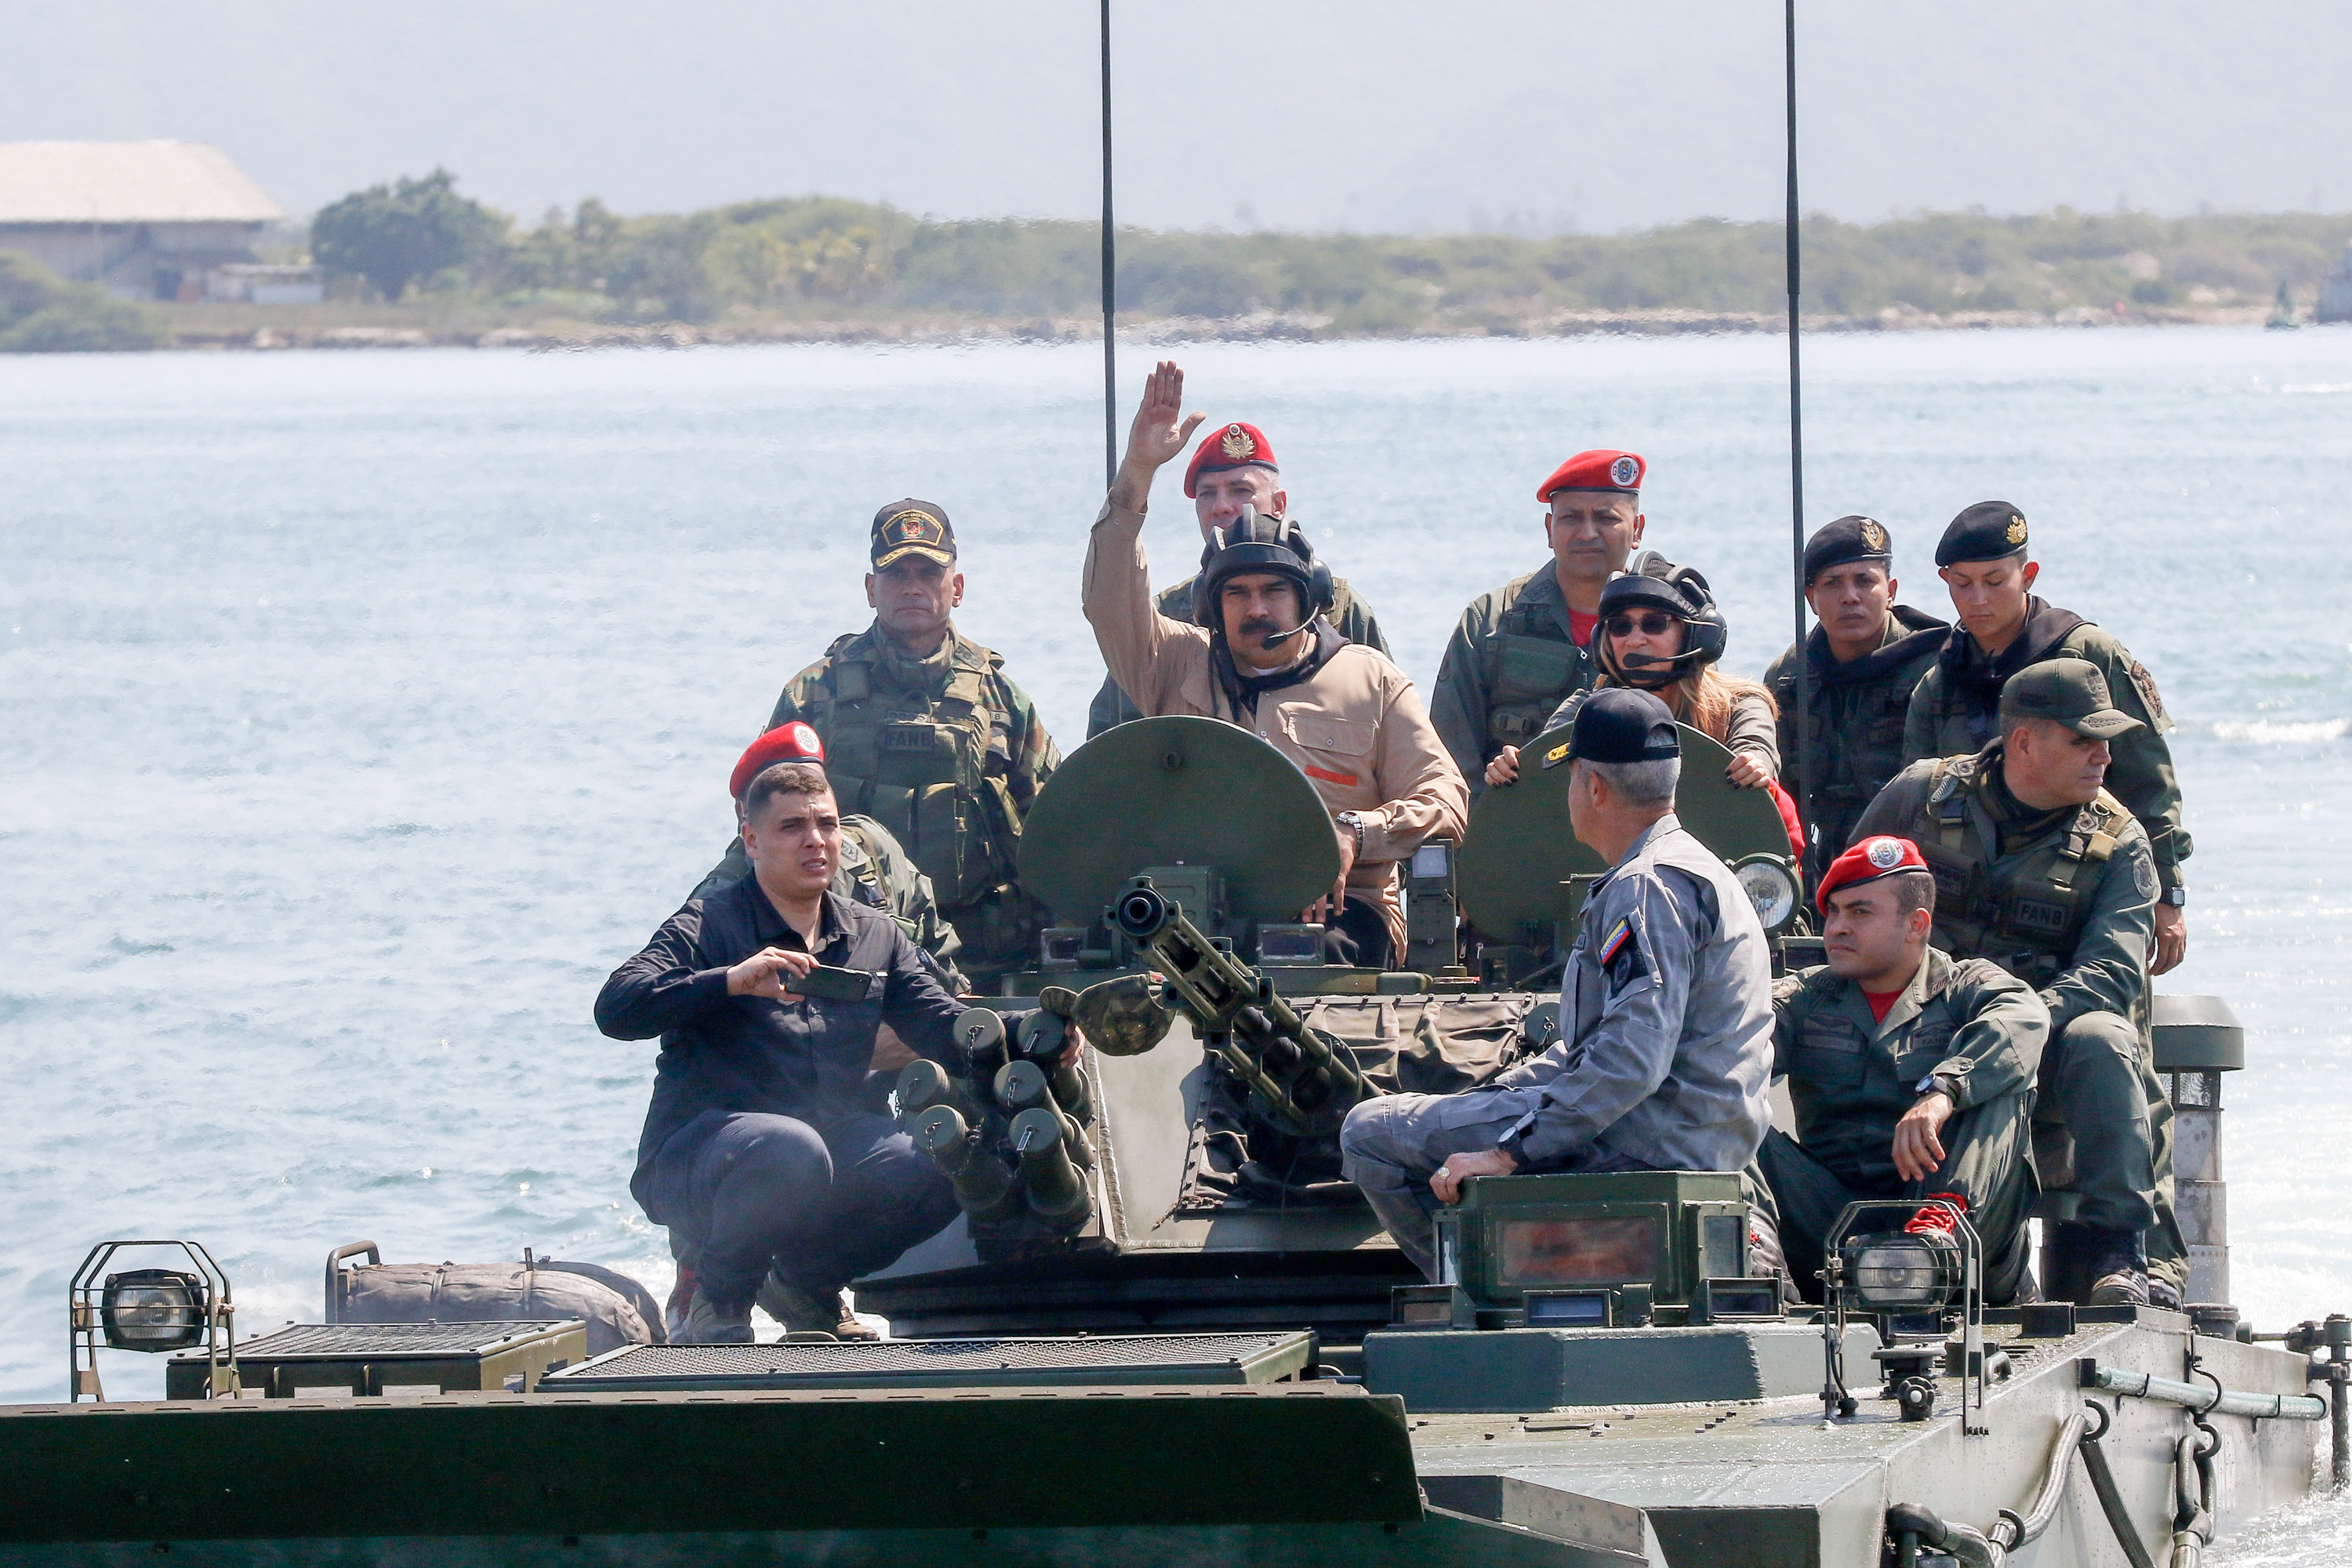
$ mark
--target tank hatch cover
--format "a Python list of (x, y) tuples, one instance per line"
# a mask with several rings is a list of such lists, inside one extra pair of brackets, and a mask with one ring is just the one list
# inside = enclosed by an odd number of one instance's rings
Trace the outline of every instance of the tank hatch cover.
[(1059, 1338), (626, 1346), (547, 1378), (546, 1390), (570, 1392), (888, 1387), (1154, 1384), (1255, 1384), (1293, 1377), (1310, 1368), (1315, 1342), (1312, 1333), (1292, 1331), (1238, 1333), (1174, 1334)]
[(1213, 866), (1222, 879), (1230, 914), (1241, 919), (1288, 921), (1328, 890), (1339, 871), (1339, 851), (1328, 812), (1312, 784), (1287, 757), (1260, 738), (1230, 723), (1200, 717), (1168, 716), (1124, 723), (1079, 747), (1049, 778), (1024, 824), (1019, 858), (1022, 885), (1067, 923), (1092, 921), (1131, 879), (1150, 866)]
[[(1480, 931), (1493, 936), (1512, 937), (1524, 926), (1544, 924), (1563, 918), (1562, 882), (1573, 876), (1597, 876), (1605, 869), (1595, 853), (1574, 837), (1570, 827), (1566, 751), (1570, 731), (1565, 725), (1529, 742), (1520, 754), (1521, 777), (1510, 786), (1486, 789), (1473, 807), (1459, 858), (1457, 889), (1465, 914)], [(1789, 837), (1769, 790), (1734, 787), (1724, 775), (1732, 755), (1727, 747), (1686, 725), (1678, 725), (1683, 752), (1675, 810), (1682, 826), (1729, 865), (1760, 854), (1790, 860)]]

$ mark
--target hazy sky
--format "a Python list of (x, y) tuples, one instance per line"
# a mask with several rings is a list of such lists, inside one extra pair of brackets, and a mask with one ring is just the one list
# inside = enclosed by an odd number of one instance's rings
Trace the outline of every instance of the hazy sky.
[[(593, 193), (624, 212), (677, 210), (759, 195), (822, 192), (889, 200), (922, 214), (1092, 216), (1098, 204), (1096, 8), (1090, 0), (899, 0), (814, 6), (802, 1), (411, 0), (394, 7), (242, 0), (164, 7), (142, 0), (16, 7), (0, 68), (0, 140), (170, 137), (215, 142), (298, 214), (360, 185), (446, 163), (472, 193), (527, 216)], [(1114, 0), (1121, 217), (1153, 226), (1453, 229), (1494, 226), (1610, 230), (1697, 216), (1771, 216), (1780, 203), (1780, 7), (1768, 0), (1503, 0), (1436, 5), (1391, 0), (1210, 0), (1172, 7)], [(2021, 0), (1800, 0), (1806, 205), (1852, 218), (1951, 207), (2352, 208), (2352, 8), (2338, 1)]]

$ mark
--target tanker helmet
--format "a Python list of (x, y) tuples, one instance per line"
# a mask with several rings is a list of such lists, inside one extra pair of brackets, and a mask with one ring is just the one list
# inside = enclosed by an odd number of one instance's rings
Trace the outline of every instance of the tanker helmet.
[(1191, 610), (1193, 622), (1213, 632), (1219, 628), (1217, 606), (1224, 582), (1236, 575), (1263, 573), (1280, 574), (1294, 583), (1300, 595), (1302, 616), (1310, 619), (1328, 611), (1334, 601), (1334, 581), (1328, 565), (1317, 558), (1304, 531), (1297, 523), (1279, 517), (1262, 517), (1246, 505), (1234, 522), (1217, 527), (1202, 552), (1201, 568), (1192, 584)]
[[(1663, 568), (1663, 575), (1630, 572), (1611, 580), (1601, 591), (1597, 612), (1604, 625), (1594, 632), (1594, 658), (1608, 675), (1622, 685), (1655, 689), (1718, 660), (1725, 650), (1727, 629), (1706, 579), (1692, 566)], [(1605, 627), (1606, 619), (1620, 612), (1647, 607), (1659, 608), (1683, 621), (1685, 629), (1682, 651), (1670, 658), (1647, 660), (1632, 671), (1618, 668)]]

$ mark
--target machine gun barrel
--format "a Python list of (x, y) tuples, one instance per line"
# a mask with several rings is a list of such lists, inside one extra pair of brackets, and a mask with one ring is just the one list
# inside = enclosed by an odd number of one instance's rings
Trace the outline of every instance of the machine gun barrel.
[(1109, 910), (1111, 921), (1129, 939), (1149, 951), (1166, 979), (1166, 989), (1202, 1035), (1278, 1119), (1298, 1132), (1328, 1131), (1371, 1090), (1348, 1051), (1310, 1028), (1263, 975), (1202, 934), (1184, 915), (1181, 906), (1152, 888), (1148, 877), (1138, 877)]

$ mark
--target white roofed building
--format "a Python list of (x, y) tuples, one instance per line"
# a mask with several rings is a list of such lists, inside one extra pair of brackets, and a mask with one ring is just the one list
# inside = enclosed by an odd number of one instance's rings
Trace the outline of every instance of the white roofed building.
[(255, 262), (255, 245), (263, 225), (284, 219), (287, 214), (218, 149), (200, 143), (154, 141), (124, 142), (0, 142), (0, 250), (22, 253), (68, 279), (97, 282), (121, 296), (145, 299), (202, 298), (206, 276), (215, 267)]

